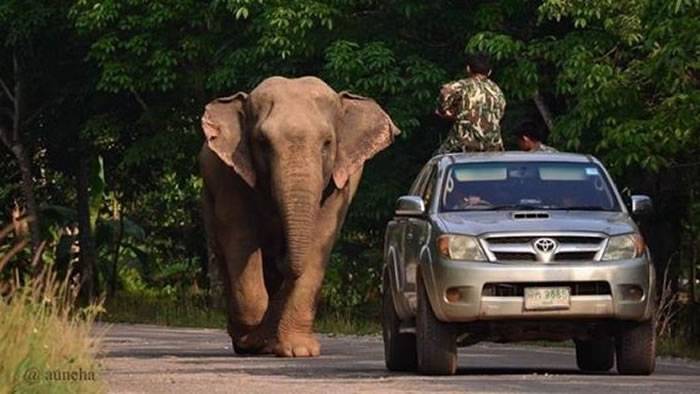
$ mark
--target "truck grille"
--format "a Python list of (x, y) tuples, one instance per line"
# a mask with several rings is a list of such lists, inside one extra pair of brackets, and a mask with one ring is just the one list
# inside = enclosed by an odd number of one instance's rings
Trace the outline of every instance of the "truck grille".
[(589, 282), (561, 282), (517, 283), (489, 283), (485, 284), (482, 290), (482, 296), (509, 297), (517, 296), (521, 297), (524, 296), (524, 289), (527, 287), (569, 287), (572, 296), (587, 295), (611, 295), (610, 285), (606, 282), (602, 281), (593, 281)]
[(499, 262), (538, 262), (542, 263), (576, 261), (596, 261), (600, 259), (607, 238), (604, 234), (592, 233), (547, 233), (545, 234), (491, 234), (481, 238), (482, 245), (490, 261)]
[(531, 253), (519, 253), (499, 252), (494, 253), (496, 260), (501, 261), (536, 261), (536, 256)]
[(594, 260), (597, 252), (560, 252), (554, 255), (554, 261), (571, 261), (590, 260)]

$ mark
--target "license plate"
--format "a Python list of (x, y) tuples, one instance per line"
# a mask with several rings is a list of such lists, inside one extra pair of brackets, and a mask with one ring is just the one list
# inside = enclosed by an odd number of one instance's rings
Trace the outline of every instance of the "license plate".
[(524, 306), (526, 310), (538, 310), (561, 309), (568, 309), (570, 306), (570, 287), (544, 287), (542, 288), (524, 288)]

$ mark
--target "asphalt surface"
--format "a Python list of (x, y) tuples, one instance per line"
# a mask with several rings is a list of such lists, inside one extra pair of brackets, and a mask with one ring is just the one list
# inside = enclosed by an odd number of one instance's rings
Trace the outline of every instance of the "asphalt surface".
[(337, 393), (362, 392), (393, 393), (416, 392), (484, 392), (495, 393), (518, 392), (570, 392), (700, 393), (700, 363), (680, 359), (658, 358), (656, 374), (646, 377), (620, 376), (612, 372), (604, 374), (585, 374), (577, 370), (573, 349), (486, 344), (460, 349), (459, 368), (456, 376), (434, 377), (389, 372), (384, 367), (382, 342), (380, 337), (321, 336), (322, 357), (310, 359), (287, 359), (270, 356), (240, 357), (232, 352), (228, 336), (224, 331), (207, 329), (188, 329), (141, 325), (114, 325), (97, 327), (103, 338), (104, 348), (101, 361), (104, 369), (103, 376), (111, 393)]

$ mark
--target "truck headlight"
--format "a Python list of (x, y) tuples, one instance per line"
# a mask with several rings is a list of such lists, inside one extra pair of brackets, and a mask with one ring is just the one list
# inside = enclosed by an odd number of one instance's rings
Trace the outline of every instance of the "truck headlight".
[(442, 235), (437, 240), (437, 245), (439, 254), (446, 259), (455, 260), (482, 261), (488, 261), (480, 246), (478, 241), (475, 237), (462, 235)]
[(602, 257), (602, 261), (611, 261), (636, 258), (642, 256), (645, 250), (645, 243), (640, 234), (636, 233), (628, 234), (610, 237), (607, 244), (605, 251)]

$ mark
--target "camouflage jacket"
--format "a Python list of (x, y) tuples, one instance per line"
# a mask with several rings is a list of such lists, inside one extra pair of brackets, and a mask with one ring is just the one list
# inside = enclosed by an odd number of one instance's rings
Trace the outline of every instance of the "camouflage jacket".
[(456, 152), (503, 151), (503, 145), (500, 124), (506, 105), (506, 101), (500, 88), (491, 80), (482, 76), (477, 76), (448, 83), (442, 87), (438, 106), (438, 110), (441, 114), (454, 116), (454, 123), (447, 138), (439, 148), (437, 153)]

